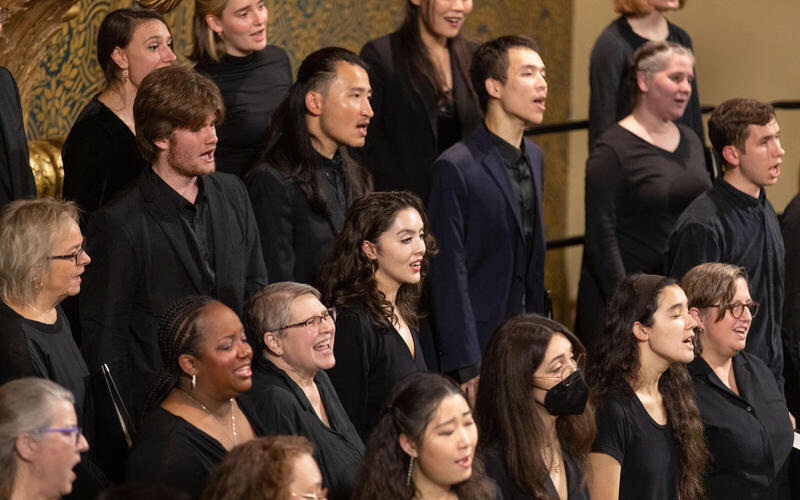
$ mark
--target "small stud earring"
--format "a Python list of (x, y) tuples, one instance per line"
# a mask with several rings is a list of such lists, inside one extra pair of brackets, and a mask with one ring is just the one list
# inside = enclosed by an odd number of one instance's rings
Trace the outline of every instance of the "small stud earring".
[(197, 380), (196, 374), (192, 374), (192, 380), (191, 382), (192, 390), (194, 390), (196, 386), (196, 378)]

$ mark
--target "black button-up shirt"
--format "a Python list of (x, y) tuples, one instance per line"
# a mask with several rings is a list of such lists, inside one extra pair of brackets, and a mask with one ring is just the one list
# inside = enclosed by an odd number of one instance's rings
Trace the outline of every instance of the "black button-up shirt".
[(755, 198), (735, 188), (723, 179), (718, 179), (711, 188), (692, 202), (680, 216), (669, 239), (669, 275), (680, 279), (691, 267), (708, 262), (722, 262), (744, 267), (748, 272), (750, 296), (761, 305), (757, 316), (753, 318), (745, 349), (761, 358), (772, 371), (782, 391), (783, 385), (783, 350), (781, 336), (782, 311), (784, 296), (784, 245), (778, 219), (762, 188), (759, 198)]
[(697, 403), (703, 420), (711, 461), (706, 483), (706, 494), (708, 499), (754, 499), (773, 500), (788, 499), (788, 464), (793, 442), (793, 433), (785, 401), (769, 369), (760, 359), (746, 352), (741, 352), (732, 359), (738, 395), (729, 389), (700, 356), (688, 365), (695, 389)]
[(319, 154), (318, 157), (324, 178), (326, 179), (325, 196), (328, 201), (327, 206), (330, 213), (330, 218), (335, 227), (340, 228), (343, 224), (346, 216), (347, 206), (345, 187), (344, 182), (343, 161), (340, 153), (337, 151), (331, 160)]

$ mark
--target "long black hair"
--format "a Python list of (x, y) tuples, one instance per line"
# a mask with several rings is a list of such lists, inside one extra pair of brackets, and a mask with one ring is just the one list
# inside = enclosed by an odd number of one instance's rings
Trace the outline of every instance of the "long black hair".
[[(305, 95), (311, 90), (322, 91), (337, 77), (337, 63), (342, 62), (359, 66), (367, 70), (367, 65), (359, 56), (348, 50), (337, 47), (328, 47), (316, 51), (305, 58), (298, 69), (296, 80), (289, 90), (287, 95), (272, 115), (265, 150), (260, 160), (246, 173), (245, 178), (264, 170), (270, 166), (292, 177), (305, 196), (312, 210), (318, 214), (329, 216), (325, 200), (325, 196), (320, 188), (320, 173), (318, 167), (318, 154), (314, 148), (306, 119)], [(371, 189), (371, 182), (367, 171), (346, 155), (343, 159), (345, 194), (348, 205)]]

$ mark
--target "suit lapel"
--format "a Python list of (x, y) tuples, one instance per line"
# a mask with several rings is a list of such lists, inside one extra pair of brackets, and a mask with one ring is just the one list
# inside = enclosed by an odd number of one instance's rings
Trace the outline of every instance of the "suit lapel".
[(543, 213), (544, 208), (543, 191), (543, 167), (538, 159), (534, 157), (533, 152), (534, 148), (532, 143), (523, 138), (526, 145), (526, 155), (534, 187), (536, 214), (536, 219), (535, 234), (544, 234)]
[(483, 166), (485, 167), (502, 192), (506, 201), (514, 216), (517, 226), (519, 235), (524, 238), (520, 211), (519, 202), (511, 184), (510, 178), (501, 156), (497, 150), (492, 144), (485, 127), (480, 127), (481, 138), (481, 142), (486, 154), (482, 161)]
[(204, 177), (204, 186), (211, 218), (214, 244), (214, 261), (217, 291), (223, 289), (221, 284), (225, 282), (231, 274), (228, 270), (232, 255), (230, 243), (228, 239), (233, 233), (228, 225), (239, 223), (230, 220), (228, 216), (228, 206), (218, 183), (216, 179), (208, 175)]

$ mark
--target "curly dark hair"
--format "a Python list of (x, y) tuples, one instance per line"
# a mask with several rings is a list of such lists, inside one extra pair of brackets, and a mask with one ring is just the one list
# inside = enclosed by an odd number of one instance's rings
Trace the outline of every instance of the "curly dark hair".
[[(626, 394), (631, 388), (636, 389), (640, 363), (638, 342), (633, 333), (633, 326), (636, 321), (647, 327), (653, 326), (655, 313), (659, 306), (662, 291), (669, 286), (678, 286), (672, 278), (662, 278), (651, 292), (643, 308), (638, 306), (643, 300), (637, 291), (637, 282), (650, 275), (633, 274), (621, 281), (603, 312), (601, 336), (590, 354), (587, 372), (587, 381), (593, 390), (596, 404), (608, 394)], [(661, 376), (658, 385), (671, 431), (677, 441), (681, 456), (682, 472), (679, 488), (678, 500), (698, 500), (704, 498), (703, 481), (709, 458), (704, 436), (704, 427), (695, 400), (693, 384), (684, 364), (673, 362)]]
[(245, 500), (284, 499), (290, 496), (289, 486), (291, 482), (295, 460), (303, 455), (313, 455), (313, 447), (307, 438), (300, 436), (269, 436), (254, 439), (237, 446), (225, 455), (206, 485), (202, 500)]
[(362, 250), (362, 242), (367, 241), (374, 242), (391, 227), (399, 212), (407, 208), (414, 208), (422, 219), (426, 252), (423, 258), (420, 281), (416, 284), (404, 284), (400, 286), (395, 300), (396, 306), (403, 318), (416, 329), (420, 320), (419, 305), (430, 256), (438, 253), (434, 237), (430, 233), (430, 224), (422, 202), (418, 196), (406, 191), (369, 193), (355, 202), (350, 208), (346, 219), (331, 248), (330, 255), (322, 267), (320, 276), (321, 290), (324, 303), (339, 308), (363, 307), (374, 324), (386, 328), (391, 328), (395, 309), (378, 288), (374, 275), (377, 268), (377, 262), (368, 258)]
[[(534, 498), (550, 498), (544, 486), (549, 471), (540, 452), (548, 443), (536, 402), (532, 396), (534, 386), (533, 374), (542, 362), (549, 343), (555, 332), (564, 335), (572, 345), (574, 354), (586, 353), (586, 349), (573, 333), (561, 324), (537, 315), (530, 314), (511, 318), (497, 328), (488, 342), (483, 357), (475, 413), (481, 437), (479, 450), (496, 443), (502, 445), (506, 467), (517, 486)], [(586, 466), (589, 452), (596, 433), (593, 404), (589, 403), (581, 415), (564, 415), (557, 418), (556, 428), (563, 453), (575, 461), (583, 471)]]
[[(410, 375), (398, 382), (393, 389), (370, 437), (356, 477), (352, 500), (372, 500), (376, 498), (390, 498), (394, 500), (410, 500), (416, 497), (417, 489), (415, 483), (406, 484), (409, 458), (398, 442), (401, 433), (420, 446), (426, 429), (441, 402), (450, 395), (464, 395), (454, 382), (438, 374), (421, 372)], [(477, 500), (494, 499), (496, 494), (495, 485), (486, 477), (481, 460), (475, 456), (471, 476), (466, 481), (452, 486), (452, 490), (460, 500)]]

